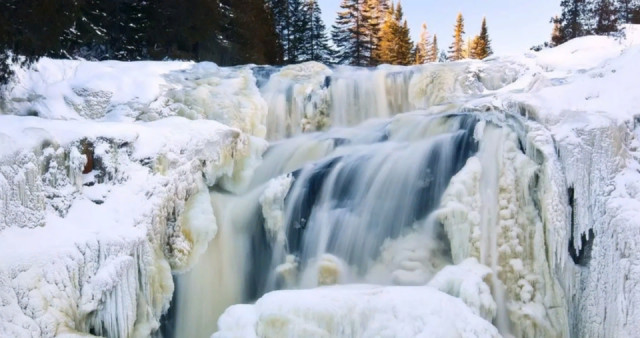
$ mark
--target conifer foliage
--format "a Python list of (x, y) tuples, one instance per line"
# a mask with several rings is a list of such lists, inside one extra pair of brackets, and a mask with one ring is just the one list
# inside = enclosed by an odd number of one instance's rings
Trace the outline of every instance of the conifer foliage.
[(473, 49), (474, 50), (473, 54), (474, 58), (479, 59), (484, 59), (489, 56), (493, 54), (490, 37), (489, 37), (487, 25), (486, 18), (483, 19), (481, 27), (480, 34), (474, 38)]
[(460, 60), (464, 58), (464, 41), (463, 37), (465, 33), (464, 28), (464, 19), (462, 13), (458, 13), (454, 30), (453, 41), (449, 49), (449, 53), (448, 58), (449, 60), (454, 61)]
[(402, 6), (399, 2), (395, 7), (391, 7), (387, 10), (383, 26), (380, 35), (380, 44), (377, 49), (376, 57), (378, 62), (382, 63), (398, 65), (408, 65), (414, 63), (413, 47), (413, 43), (410, 37), (410, 32), (407, 21), (404, 19), (404, 15)]
[[(275, 65), (314, 61), (362, 66), (375, 66), (381, 64), (407, 65), (468, 58), (485, 58), (492, 53), (485, 19), (479, 35), (464, 42), (464, 20), (461, 13), (457, 18), (453, 41), (448, 56), (439, 49), (437, 35), (430, 35), (425, 22), (418, 42), (414, 45), (401, 3), (388, 0), (342, 0), (329, 37), (317, 0), (60, 0), (54, 1), (2, 0), (0, 4), (0, 84), (6, 82), (10, 75), (9, 63), (29, 64), (42, 56), (96, 60), (146, 60), (178, 59), (200, 61), (213, 61), (221, 65), (229, 65), (250, 63)], [(593, 25), (598, 32), (608, 31), (616, 24), (615, 20), (631, 20), (637, 7), (636, 0), (599, 0), (597, 11), (608, 14), (599, 16)], [(566, 28), (571, 21), (573, 12), (567, 10), (557, 19), (558, 41), (568, 37)], [(596, 0), (563, 0), (566, 6)], [(581, 14), (582, 7), (574, 6)]]
[(595, 5), (596, 21), (594, 32), (596, 34), (605, 34), (617, 31), (617, 26), (618, 14), (615, 9), (613, 3), (609, 0), (598, 0)]
[(439, 55), (439, 50), (437, 36), (438, 35), (434, 34), (433, 39), (433, 41), (431, 45), (431, 51), (428, 58), (429, 62), (437, 62), (438, 60)]
[(423, 23), (419, 41), (416, 43), (415, 62), (417, 64), (422, 64), (432, 62), (431, 59), (430, 54), (432, 51), (431, 42), (428, 30), (427, 29), (427, 24)]
[(620, 24), (624, 24), (631, 23), (636, 24), (640, 23), (640, 0), (562, 0), (560, 4), (562, 9), (562, 14), (551, 19), (551, 22), (554, 24), (551, 39), (551, 45), (555, 46), (577, 37), (592, 34), (605, 35), (618, 31)]
[(337, 50), (335, 60), (337, 63), (348, 64), (359, 66), (365, 66), (369, 65), (371, 57), (370, 53), (371, 49), (370, 46), (369, 19), (365, 10), (366, 6), (366, 1), (362, 0), (342, 0), (340, 7), (341, 11), (339, 12), (335, 23), (332, 28), (332, 38)]
[(277, 64), (281, 62), (281, 51), (271, 10), (264, 0), (187, 0), (183, 1), (167, 0), (62, 0), (50, 1), (4, 0), (0, 2), (0, 66), (0, 73), (6, 82), (10, 73), (6, 62), (10, 57), (28, 64), (43, 56), (66, 58), (133, 60), (149, 59), (160, 60), (165, 58), (215, 61), (223, 65), (246, 63), (264, 63)]

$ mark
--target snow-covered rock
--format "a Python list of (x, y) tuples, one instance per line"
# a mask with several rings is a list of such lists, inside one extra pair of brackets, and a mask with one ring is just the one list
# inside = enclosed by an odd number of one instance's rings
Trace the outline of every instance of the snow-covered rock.
[(158, 328), (160, 316), (167, 310), (174, 288), (171, 271), (187, 270), (196, 261), (217, 231), (207, 187), (242, 176), (241, 171), (251, 171), (251, 159), (262, 151), (264, 142), (212, 121), (195, 122), (176, 117), (148, 123), (101, 123), (89, 121), (60, 121), (29, 117), (3, 116), (0, 125), (3, 149), (0, 159), (0, 203), (2, 214), (0, 225), (0, 300), (0, 332), (13, 336), (53, 336), (65, 333), (90, 333), (112, 337), (146, 336)]
[(212, 336), (217, 338), (232, 337), (291, 337), (295, 336), (318, 337), (501, 337), (493, 325), (472, 312), (461, 300), (427, 286), (405, 287), (386, 287), (363, 285), (323, 287), (310, 290), (275, 291), (264, 296), (253, 305), (233, 305), (220, 318), (218, 323), (220, 330)]

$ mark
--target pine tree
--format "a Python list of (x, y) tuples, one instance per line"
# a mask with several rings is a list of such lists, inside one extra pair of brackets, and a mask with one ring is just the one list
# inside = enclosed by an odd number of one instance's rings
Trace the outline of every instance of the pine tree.
[(601, 35), (610, 33), (618, 30), (617, 25), (617, 12), (615, 11), (613, 3), (609, 0), (598, 0), (596, 4), (595, 10), (596, 24), (594, 31), (594, 33)]
[(431, 49), (428, 58), (428, 62), (437, 62), (438, 60), (439, 47), (438, 46), (437, 36), (438, 35), (434, 34), (433, 39), (433, 41), (431, 45)]
[(640, 6), (637, 6), (639, 7), (634, 8), (631, 13), (631, 17), (629, 23), (634, 24), (640, 24)]
[(446, 52), (443, 50), (441, 50), (439, 55), (438, 58), (438, 62), (448, 62), (449, 60), (449, 59)]
[(412, 63), (413, 59), (413, 43), (410, 38), (410, 33), (407, 21), (403, 19), (403, 12), (401, 4), (399, 2), (394, 9), (392, 6), (386, 13), (384, 24), (381, 31), (380, 40), (380, 45), (376, 53), (376, 58), (382, 63), (398, 65), (408, 65)]
[(335, 61), (339, 63), (361, 66), (365, 66), (369, 64), (370, 58), (368, 54), (368, 45), (366, 23), (369, 20), (364, 16), (363, 5), (363, 0), (342, 0), (341, 6), (341, 10), (338, 14), (336, 21), (332, 28), (332, 38), (337, 50)]
[(395, 42), (394, 40), (397, 29), (397, 23), (394, 17), (394, 10), (393, 6), (386, 10), (379, 38), (379, 44), (377, 48), (374, 52), (374, 59), (379, 63), (385, 63), (389, 64), (393, 63), (395, 54)]
[(618, 14), (618, 18), (619, 22), (624, 23), (630, 23), (633, 14), (634, 8), (638, 6), (634, 4), (634, 0), (617, 0), (615, 8), (616, 8)]
[(280, 52), (278, 36), (270, 9), (263, 0), (226, 0), (222, 2), (229, 10), (229, 24), (227, 32), (227, 40), (230, 45), (228, 64), (241, 64), (245, 63), (268, 64), (276, 64), (280, 62)]
[(588, 3), (584, 0), (562, 0), (560, 4), (562, 9), (562, 14), (560, 18), (561, 25), (561, 29), (563, 40), (562, 42), (588, 34), (588, 29), (585, 29), (585, 21), (583, 20), (589, 8)]
[(454, 34), (453, 36), (454, 40), (449, 48), (449, 52), (448, 59), (452, 61), (455, 61), (463, 59), (463, 55), (464, 43), (463, 35), (465, 34), (464, 27), (464, 19), (461, 13), (459, 12), (456, 20), (456, 24), (454, 28)]
[(303, 61), (317, 61), (326, 63), (330, 62), (331, 52), (326, 34), (326, 30), (324, 22), (322, 20), (322, 15), (320, 7), (317, 2), (317, 0), (309, 0), (306, 4), (307, 15), (310, 17), (307, 31), (304, 35), (303, 53), (304, 55)]
[(477, 59), (476, 52), (479, 37), (477, 36), (472, 37), (474, 38), (467, 38), (467, 40), (463, 49), (463, 53), (462, 54), (464, 59)]
[(554, 16), (556, 17), (552, 18), (553, 28), (551, 36), (551, 45), (553, 46), (557, 46), (563, 43), (565, 40), (563, 33), (561, 22), (561, 20), (558, 16)]
[(431, 51), (431, 43), (426, 23), (423, 23), (422, 30), (420, 35), (420, 39), (416, 45), (415, 60), (415, 64), (423, 64), (431, 61), (430, 55)]
[(311, 16), (308, 15), (308, 9), (305, 3), (304, 5), (301, 0), (289, 0), (289, 14), (290, 25), (288, 37), (287, 54), (286, 63), (294, 63), (299, 62), (305, 59), (305, 56), (300, 54), (304, 53), (305, 36), (310, 28), (311, 22)]
[(294, 63), (304, 59), (305, 57), (300, 55), (302, 46), (304, 42), (304, 35), (307, 31), (311, 23), (312, 18), (309, 14), (308, 9), (308, 4), (303, 2), (303, 0), (269, 0), (268, 5), (272, 13), (279, 42), (283, 50), (283, 58), (285, 63)]
[(486, 18), (483, 18), (480, 34), (474, 38), (474, 47), (473, 45), (474, 52), (472, 53), (474, 57), (473, 58), (481, 59), (481, 60), (493, 54), (491, 46), (491, 42), (490, 38), (488, 34), (488, 30), (486, 20)]
[[(400, 2), (398, 2), (394, 15), (397, 24), (394, 36), (396, 52), (395, 59), (393, 64), (404, 65), (409, 65), (413, 63), (412, 53), (413, 47), (414, 49), (413, 43), (410, 37), (410, 32), (407, 21), (403, 19), (403, 10)], [(401, 21), (403, 25), (400, 25)]]
[(385, 10), (388, 6), (386, 0), (381, 1), (379, 0), (364, 0), (363, 7), (363, 15), (365, 19), (366, 43), (367, 53), (369, 57), (369, 65), (372, 66), (379, 64), (375, 55), (380, 43), (380, 36), (384, 18)]

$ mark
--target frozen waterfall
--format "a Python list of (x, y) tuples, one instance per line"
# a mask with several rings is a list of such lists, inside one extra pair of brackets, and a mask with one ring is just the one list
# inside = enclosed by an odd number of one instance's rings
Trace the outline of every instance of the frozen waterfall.
[(404, 67), (331, 67), (314, 62), (282, 67), (248, 65), (225, 68), (210, 63), (144, 62), (137, 63), (40, 60), (33, 70), (20, 70), (0, 106), (0, 330), (13, 336), (102, 335), (108, 337), (368, 337), (372, 336), (555, 337), (634, 336), (640, 329), (640, 240), (640, 120), (635, 109), (640, 102), (632, 84), (640, 78), (638, 34), (632, 29), (625, 40), (588, 36), (542, 52), (518, 56)]

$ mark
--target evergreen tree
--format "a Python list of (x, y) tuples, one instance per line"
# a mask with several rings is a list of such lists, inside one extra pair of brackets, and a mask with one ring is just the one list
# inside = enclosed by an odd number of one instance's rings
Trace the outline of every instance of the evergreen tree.
[(304, 61), (309, 61), (330, 62), (331, 52), (326, 34), (326, 30), (324, 22), (322, 20), (322, 15), (320, 7), (317, 2), (317, 0), (308, 0), (306, 6), (307, 12), (310, 18), (307, 31), (304, 35), (304, 42), (303, 47)]
[(42, 2), (18, 0), (5, 0), (0, 3), (0, 77), (7, 79), (10, 74), (7, 61), (23, 61), (29, 63), (42, 56), (74, 58), (131, 60), (176, 58), (199, 61), (208, 60), (224, 65), (251, 63), (265, 63), (276, 64), (283, 60), (270, 6), (265, 6), (265, 0), (192, 0), (181, 2), (170, 0), (63, 0)]
[(640, 9), (640, 5), (639, 1), (635, 0), (616, 0), (615, 6), (618, 16), (618, 23), (639, 23), (637, 22), (633, 22), (634, 12), (638, 12)]
[(465, 34), (464, 27), (464, 19), (461, 13), (458, 13), (456, 21), (456, 24), (454, 28), (454, 33), (453, 37), (454, 39), (449, 49), (448, 60), (455, 61), (463, 59), (463, 54), (464, 44), (463, 35)]
[(421, 32), (420, 39), (416, 45), (415, 60), (415, 64), (422, 64), (426, 63), (431, 62), (430, 54), (432, 48), (430, 39), (426, 23), (423, 23)]
[(561, 23), (561, 19), (557, 16), (556, 15), (553, 19), (552, 17), (553, 28), (551, 36), (551, 45), (553, 46), (557, 46), (561, 44), (565, 41), (565, 37), (564, 37)]
[(379, 64), (376, 58), (376, 50), (378, 49), (380, 42), (380, 36), (385, 13), (385, 8), (388, 8), (388, 3), (384, 0), (364, 0), (363, 7), (363, 15), (365, 19), (366, 43), (367, 53), (369, 57), (369, 65), (372, 66)]
[(438, 62), (448, 62), (449, 60), (449, 59), (446, 52), (443, 50), (441, 50), (439, 55), (438, 58)]
[(439, 47), (438, 46), (437, 36), (438, 35), (434, 34), (433, 39), (433, 41), (431, 45), (431, 49), (428, 58), (428, 62), (437, 62), (438, 60)]
[(369, 20), (364, 15), (363, 6), (364, 0), (342, 0), (341, 6), (341, 10), (338, 14), (336, 21), (332, 28), (332, 38), (337, 50), (335, 61), (338, 63), (349, 64), (359, 66), (365, 66), (369, 64), (370, 58), (368, 54), (368, 36), (365, 23)]
[(401, 4), (399, 2), (394, 9), (392, 6), (386, 13), (384, 24), (381, 31), (380, 40), (380, 45), (376, 53), (376, 58), (382, 63), (398, 65), (408, 65), (412, 63), (413, 59), (413, 43), (410, 38), (410, 33), (407, 22), (403, 18), (403, 12)]
[(394, 15), (397, 24), (394, 36), (396, 50), (394, 64), (403, 65), (409, 65), (413, 63), (412, 51), (414, 47), (411, 39), (407, 21), (403, 19), (403, 10), (400, 2), (398, 2)]
[(374, 52), (374, 59), (379, 63), (385, 63), (389, 64), (393, 63), (395, 53), (394, 49), (395, 45), (394, 37), (397, 30), (397, 23), (394, 17), (394, 8), (390, 7), (385, 13), (384, 19), (379, 38), (380, 39), (379, 44), (377, 48)]
[(311, 23), (311, 16), (307, 14), (309, 13), (307, 4), (303, 4), (301, 0), (289, 0), (290, 25), (289, 42), (287, 48), (287, 63), (293, 63), (301, 61), (305, 59), (304, 52), (305, 36), (309, 31)]
[(278, 64), (281, 60), (280, 46), (278, 42), (278, 36), (270, 9), (263, 0), (225, 0), (225, 4), (230, 9), (229, 26), (227, 30), (227, 40), (229, 44), (229, 64), (241, 64), (245, 63), (268, 64)]
[(474, 49), (473, 58), (484, 59), (489, 56), (493, 54), (491, 46), (491, 42), (490, 38), (488, 34), (488, 30), (486, 20), (486, 16), (482, 22), (480, 34), (474, 38), (474, 46), (471, 47)]
[(289, 59), (289, 33), (291, 28), (290, 25), (291, 22), (289, 9), (289, 0), (268, 0), (268, 3), (274, 23), (274, 28), (277, 34), (279, 43), (282, 49), (284, 63)]
[(636, 24), (640, 24), (640, 6), (639, 6), (632, 10), (630, 22), (628, 23)]
[(21, 66), (30, 65), (42, 56), (52, 56), (57, 57), (64, 54), (64, 47), (62, 43), (65, 32), (72, 25), (77, 6), (76, 2), (71, 0), (59, 1), (47, 1), (41, 2), (18, 0), (2, 0), (0, 4), (0, 85), (8, 83), (13, 74), (9, 63), (14, 63)]
[(283, 58), (285, 63), (294, 63), (305, 59), (305, 56), (299, 55), (305, 39), (304, 35), (310, 27), (312, 18), (309, 14), (309, 5), (301, 0), (269, 0), (268, 5), (271, 10), (275, 24), (275, 29), (277, 33), (279, 42), (283, 50)]
[(596, 25), (594, 31), (594, 33), (599, 35), (606, 34), (617, 31), (617, 14), (614, 8), (613, 3), (609, 0), (597, 0), (595, 9)]
[(586, 35), (588, 31), (585, 27), (584, 21), (585, 13), (587, 13), (589, 8), (588, 4), (586, 0), (562, 0), (560, 4), (562, 9), (562, 14), (560, 18), (561, 28), (561, 35), (563, 38), (563, 42), (581, 36)]
[(463, 49), (463, 59), (477, 59), (476, 52), (479, 37), (477, 36), (472, 37), (474, 38), (467, 38), (467, 40)]

